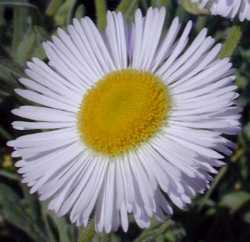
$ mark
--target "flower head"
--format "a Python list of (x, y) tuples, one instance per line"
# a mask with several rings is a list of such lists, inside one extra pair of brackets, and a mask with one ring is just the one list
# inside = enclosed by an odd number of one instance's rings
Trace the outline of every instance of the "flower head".
[(235, 91), (234, 72), (229, 59), (219, 59), (220, 45), (207, 35), (207, 29), (203, 29), (193, 41), (188, 40), (193, 22), (188, 22), (182, 31), (178, 17), (174, 19), (166, 33), (163, 33), (165, 9), (154, 9), (150, 8), (144, 18), (138, 9), (132, 25), (126, 24), (121, 13), (107, 12), (107, 26), (105, 32), (99, 32), (91, 20), (86, 17), (80, 21), (75, 19), (66, 31), (59, 29), (57, 35), (52, 37), (52, 41), (44, 42), (44, 48), (48, 57), (48, 64), (36, 58), (27, 63), (26, 78), (21, 78), (20, 82), (26, 88), (15, 90), (19, 95), (36, 104), (24, 106), (13, 110), (14, 114), (31, 121), (15, 121), (12, 126), (19, 130), (47, 130), (21, 136), (7, 143), (15, 149), (12, 156), (21, 158), (16, 164), (23, 179), (31, 188), (31, 192), (38, 192), (41, 200), (50, 199), (49, 208), (61, 216), (69, 213), (71, 221), (79, 225), (87, 225), (90, 217), (94, 216), (96, 230), (108, 232), (122, 227), (127, 232), (129, 222), (128, 215), (132, 214), (137, 224), (142, 228), (149, 227), (151, 216), (161, 221), (171, 214), (173, 205), (183, 209), (196, 194), (204, 192), (212, 179), (212, 174), (218, 172), (215, 168), (223, 165), (224, 155), (230, 155), (234, 144), (223, 135), (235, 135), (239, 130), (239, 109), (235, 103), (238, 95)]
[(240, 21), (249, 20), (250, 20), (250, 1), (248, 0), (191, 0), (192, 2), (197, 3), (203, 8), (205, 7), (210, 9), (211, 13), (214, 15), (221, 15), (221, 16), (233, 19), (237, 16), (239, 17)]

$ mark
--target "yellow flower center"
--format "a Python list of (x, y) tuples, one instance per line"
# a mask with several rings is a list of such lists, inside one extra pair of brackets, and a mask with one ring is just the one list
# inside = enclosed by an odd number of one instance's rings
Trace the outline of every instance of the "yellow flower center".
[(159, 78), (149, 72), (139, 71), (131, 69), (126, 69), (110, 73), (96, 83), (96, 85), (89, 90), (84, 97), (78, 115), (78, 125), (83, 143), (96, 152), (111, 156), (118, 155), (136, 147), (146, 141), (158, 132), (166, 120), (168, 112), (170, 108), (170, 98), (166, 87)]

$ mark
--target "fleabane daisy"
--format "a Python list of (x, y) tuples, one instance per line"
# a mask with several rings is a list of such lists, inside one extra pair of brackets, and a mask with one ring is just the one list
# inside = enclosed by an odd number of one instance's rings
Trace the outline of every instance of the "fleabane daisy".
[(208, 187), (216, 168), (222, 166), (224, 155), (230, 155), (234, 145), (225, 136), (236, 134), (239, 130), (239, 109), (235, 103), (238, 95), (235, 91), (234, 72), (229, 59), (218, 59), (221, 44), (216, 44), (213, 38), (207, 36), (207, 29), (203, 29), (193, 41), (188, 41), (193, 22), (189, 21), (183, 29), (176, 17), (165, 34), (163, 31), (165, 8), (155, 9), (150, 8), (144, 17), (139, 9), (135, 12), (134, 22), (130, 25), (126, 24), (121, 13), (107, 12), (107, 26), (105, 32), (100, 32), (89, 18), (75, 19), (66, 31), (59, 29), (56, 36), (43, 44), (48, 57), (48, 64), (36, 58), (27, 63), (26, 77), (19, 80), (27, 88), (15, 90), (19, 95), (39, 105), (27, 105), (13, 110), (13, 114), (32, 121), (15, 121), (12, 126), (19, 130), (47, 130), (25, 135), (7, 143), (15, 149), (12, 156), (21, 158), (16, 164), (25, 184), (31, 187), (31, 192), (38, 192), (41, 200), (49, 200), (49, 209), (53, 210), (60, 216), (68, 214), (74, 224), (86, 226), (90, 218), (94, 218), (96, 231), (110, 232), (121, 227), (127, 232), (129, 224), (128, 215), (132, 214), (137, 224), (142, 228), (149, 227), (151, 217), (161, 221), (171, 214), (173, 205), (183, 209), (197, 193), (202, 193)]
[(191, 2), (198, 3), (200, 7), (210, 9), (211, 13), (214, 15), (221, 15), (221, 16), (233, 19), (237, 16), (239, 17), (240, 21), (249, 20), (250, 20), (250, 0), (191, 0)]

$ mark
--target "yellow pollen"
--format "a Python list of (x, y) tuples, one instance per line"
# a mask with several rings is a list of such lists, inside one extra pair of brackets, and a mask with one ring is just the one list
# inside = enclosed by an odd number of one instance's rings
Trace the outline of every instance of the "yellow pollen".
[(98, 81), (95, 86), (90, 89), (84, 97), (78, 115), (78, 126), (82, 140), (91, 149), (96, 152), (111, 156), (119, 155), (127, 151), (136, 147), (146, 141), (158, 132), (166, 120), (168, 112), (170, 108), (170, 99), (168, 91), (166, 87), (159, 78), (149, 72), (133, 70), (134, 69), (124, 69), (107, 74), (104, 78)]

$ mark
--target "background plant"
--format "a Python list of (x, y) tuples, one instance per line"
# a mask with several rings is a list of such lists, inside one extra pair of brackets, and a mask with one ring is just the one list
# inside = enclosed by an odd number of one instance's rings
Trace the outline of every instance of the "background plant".
[[(246, 22), (242, 23), (208, 15), (208, 11), (201, 10), (187, 0), (182, 0), (180, 6), (176, 0), (91, 0), (54, 0), (50, 1), (34, 0), (0, 0), (0, 241), (27, 242), (71, 242), (110, 241), (159, 242), (236, 242), (250, 242), (250, 148), (250, 39), (250, 23)], [(21, 133), (13, 130), (10, 123), (14, 118), (10, 113), (11, 109), (21, 104), (25, 101), (16, 96), (13, 89), (19, 86), (17, 79), (24, 75), (23, 71), (26, 61), (34, 56), (47, 60), (40, 44), (56, 31), (57, 27), (63, 27), (71, 23), (73, 17), (80, 18), (88, 15), (95, 21), (100, 29), (104, 29), (106, 22), (106, 9), (122, 11), (128, 22), (133, 18), (134, 10), (139, 7), (144, 11), (151, 6), (164, 6), (168, 9), (167, 13), (166, 28), (174, 16), (179, 16), (183, 24), (190, 18), (194, 23), (194, 36), (206, 25), (210, 33), (218, 41), (225, 43), (220, 57), (232, 56), (232, 60), (237, 70), (237, 83), (241, 96), (240, 101), (243, 108), (242, 131), (237, 140), (237, 149), (231, 158), (227, 160), (228, 165), (220, 170), (207, 193), (197, 198), (186, 211), (176, 210), (175, 215), (163, 224), (156, 224), (153, 220), (151, 228), (142, 231), (133, 224), (126, 235), (120, 231), (109, 235), (95, 234), (91, 222), (87, 229), (79, 231), (68, 222), (67, 218), (58, 218), (48, 211), (45, 204), (38, 201), (36, 195), (30, 195), (26, 187), (22, 184), (14, 166), (15, 161), (10, 156), (11, 151), (6, 145), (6, 141), (15, 137)]]

